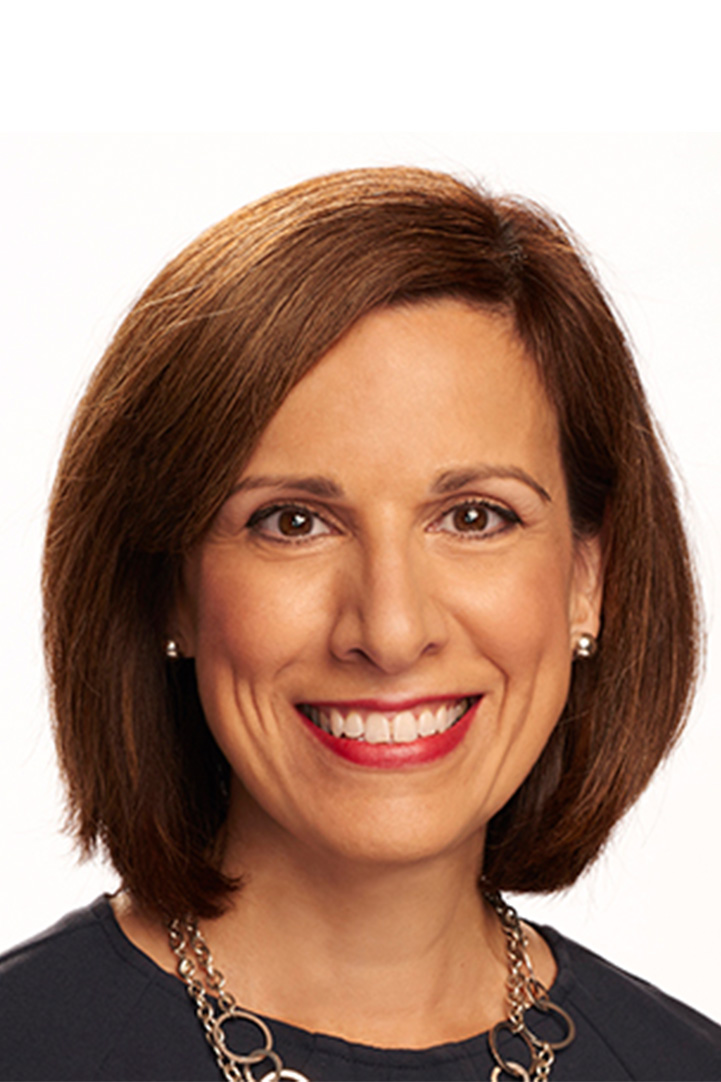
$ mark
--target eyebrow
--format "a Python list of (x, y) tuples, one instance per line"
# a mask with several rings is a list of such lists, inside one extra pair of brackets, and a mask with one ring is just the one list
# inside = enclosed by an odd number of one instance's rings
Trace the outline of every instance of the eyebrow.
[(488, 464), (475, 467), (445, 471), (441, 473), (432, 486), (431, 491), (438, 494), (447, 494), (458, 490), (474, 482), (498, 478), (518, 480), (528, 486), (534, 491), (546, 502), (553, 502), (550, 494), (533, 477), (520, 467), (495, 465)]
[(322, 476), (314, 476), (298, 477), (291, 475), (259, 475), (243, 479), (233, 488), (233, 493), (261, 488), (273, 488), (290, 487), (316, 496), (339, 499), (344, 497), (343, 489), (335, 482), (329, 478)]
[[(459, 490), (471, 483), (496, 478), (506, 478), (522, 482), (534, 491), (546, 502), (552, 502), (551, 496), (533, 477), (520, 467), (495, 465), (488, 465), (443, 471), (436, 479), (430, 489), (431, 493), (441, 495), (448, 494)], [(261, 488), (277, 488), (288, 487), (317, 496), (334, 499), (343, 499), (345, 494), (341, 486), (330, 478), (320, 475), (309, 476), (277, 475), (258, 475), (243, 479), (233, 488), (233, 493)]]

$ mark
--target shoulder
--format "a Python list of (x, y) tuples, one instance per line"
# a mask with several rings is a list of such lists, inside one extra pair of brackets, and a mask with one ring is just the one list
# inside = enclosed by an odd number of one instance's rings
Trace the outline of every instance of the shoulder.
[(580, 1043), (594, 1042), (605, 1049), (627, 1072), (626, 1077), (641, 1080), (721, 1080), (721, 1026), (642, 979), (627, 972), (550, 928), (542, 927), (540, 931), (551, 947), (558, 961), (560, 975), (551, 997), (567, 1009), (577, 1024)]
[(121, 990), (143, 978), (127, 964), (113, 940), (110, 925), (112, 914), (107, 900), (101, 897), (93, 905), (70, 913), (50, 928), (0, 956), (0, 985), (3, 991), (3, 1010), (12, 1009), (13, 998), (20, 998), (24, 1003), (26, 995), (32, 996), (29, 1002), (42, 1006), (51, 997), (54, 1001), (60, 988), (66, 989), (68, 998), (79, 1004), (85, 999), (91, 1002), (99, 990), (107, 986), (111, 996), (116, 988)]
[[(139, 1046), (153, 1042), (170, 1024), (181, 1039), (185, 1020), (191, 1042), (200, 1029), (181, 983), (162, 971), (126, 940), (115, 922), (107, 897), (99, 899), (89, 907), (70, 913), (51, 928), (0, 957), (0, 1079), (27, 1079), (182, 1078), (202, 1075), (137, 1073), (132, 1061)], [(147, 1046), (140, 1057), (147, 1061)]]

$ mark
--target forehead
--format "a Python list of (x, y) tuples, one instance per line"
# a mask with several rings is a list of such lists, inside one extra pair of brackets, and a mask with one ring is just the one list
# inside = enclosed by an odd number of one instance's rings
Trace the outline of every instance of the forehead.
[(266, 429), (247, 468), (280, 471), (323, 468), (328, 473), (342, 463), (355, 469), (404, 471), (452, 468), (472, 460), (524, 465), (535, 462), (547, 471), (551, 461), (558, 466), (558, 438), (555, 414), (540, 381), (536, 365), (517, 336), (510, 317), (478, 308), (461, 301), (447, 299), (377, 310), (359, 320), (292, 390)]

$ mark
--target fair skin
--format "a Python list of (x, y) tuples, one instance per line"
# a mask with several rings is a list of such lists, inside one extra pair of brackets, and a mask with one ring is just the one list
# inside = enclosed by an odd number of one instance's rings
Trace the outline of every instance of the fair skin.
[[(272, 420), (207, 536), (188, 559), (172, 635), (195, 664), (204, 714), (234, 773), (227, 832), (226, 871), (243, 876), (244, 886), (222, 918), (205, 924), (206, 938), (238, 1001), (250, 1009), (310, 1029), (377, 1046), (419, 1048), (472, 1036), (507, 1016), (505, 943), (496, 916), (480, 901), (477, 886), (487, 823), (522, 783), (549, 737), (567, 698), (574, 644), (580, 633), (598, 631), (601, 598), (600, 545), (573, 537), (554, 413), (509, 318), (446, 299), (372, 313), (359, 321), (293, 390)], [(174, 965), (162, 928), (141, 916), (128, 901), (115, 904), (120, 924), (133, 941), (168, 970)], [(556, 966), (543, 939), (530, 930), (531, 954), (537, 974), (549, 986)]]

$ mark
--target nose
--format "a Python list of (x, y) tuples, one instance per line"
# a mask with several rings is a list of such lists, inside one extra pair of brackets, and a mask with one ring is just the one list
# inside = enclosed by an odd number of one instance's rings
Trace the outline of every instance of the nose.
[(443, 646), (446, 636), (443, 614), (430, 589), (429, 570), (419, 553), (412, 553), (410, 545), (394, 546), (386, 542), (356, 554), (355, 562), (344, 569), (337, 598), (338, 604), (331, 636), (331, 651), (337, 659), (345, 662), (364, 660), (388, 675), (399, 674), (409, 669), (422, 657), (437, 653)]

